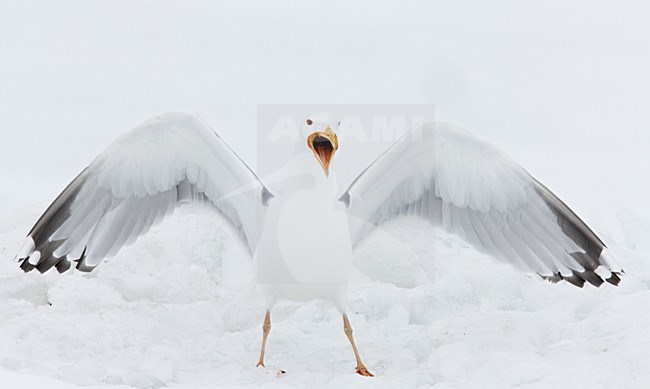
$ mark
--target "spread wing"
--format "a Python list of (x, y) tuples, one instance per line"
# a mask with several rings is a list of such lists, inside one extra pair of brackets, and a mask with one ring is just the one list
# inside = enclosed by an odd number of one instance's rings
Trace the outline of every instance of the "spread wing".
[(472, 136), (462, 128), (445, 123), (429, 122), (415, 128), (395, 143), (379, 158), (358, 176), (341, 198), (347, 205), (353, 244), (357, 243), (375, 226), (400, 215), (415, 215), (463, 238), (480, 250), (493, 256), (507, 261), (524, 271), (532, 271), (554, 282), (565, 280), (581, 287), (586, 281), (599, 287), (605, 280), (614, 285), (618, 284), (622, 270), (608, 252), (604, 243), (567, 205), (500, 150)]
[(30, 232), (24, 245), (16, 257), (24, 271), (35, 269), (44, 272), (55, 266), (61, 272), (68, 270), (74, 261), (78, 270), (90, 271), (105, 258), (115, 255), (122, 247), (132, 243), (181, 204), (196, 203), (216, 209), (239, 230), (253, 253), (268, 200), (273, 197), (250, 169), (202, 119), (192, 114), (181, 112), (169, 112), (152, 118), (125, 134), (104, 151), (84, 170), (76, 177), (42, 215)]

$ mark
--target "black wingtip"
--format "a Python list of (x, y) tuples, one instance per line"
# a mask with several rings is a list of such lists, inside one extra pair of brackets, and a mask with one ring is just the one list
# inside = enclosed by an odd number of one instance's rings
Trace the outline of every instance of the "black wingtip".
[(85, 247), (80, 258), (75, 262), (77, 262), (76, 269), (82, 272), (90, 272), (97, 267), (97, 265), (93, 266), (91, 266), (87, 265), (86, 260), (85, 262), (86, 256), (87, 247)]
[(87, 246), (85, 246), (81, 256), (77, 259), (73, 261), (77, 263), (78, 264), (74, 267), (78, 270), (82, 272), (90, 272), (97, 267), (97, 265), (93, 266), (91, 266), (87, 265), (86, 260)]
[(578, 273), (581, 278), (588, 282), (592, 285), (596, 287), (600, 287), (605, 281), (597, 274), (593, 271), (584, 271), (586, 272)]
[(90, 272), (96, 268), (96, 266), (90, 266), (86, 265), (84, 261), (79, 261), (76, 266), (76, 269), (82, 272), (86, 272), (86, 273)]
[(571, 276), (565, 277), (560, 275), (563, 279), (564, 280), (580, 288), (583, 288), (585, 284), (585, 280), (578, 274), (575, 271)]
[(59, 258), (53, 255), (50, 255), (50, 256), (44, 259), (42, 259), (36, 267), (37, 270), (42, 274), (46, 272), (53, 267), (58, 265), (58, 263), (65, 259), (63, 258)]
[(583, 272), (572, 271), (571, 276), (564, 276), (558, 272), (552, 275), (553, 276), (539, 275), (544, 279), (553, 283), (557, 283), (561, 281), (565, 281), (577, 287), (583, 288), (586, 282), (598, 288), (606, 282), (615, 286), (619, 285), (621, 272), (612, 272), (610, 278), (604, 279), (592, 270), (587, 270)]
[(621, 273), (613, 272), (612, 273), (610, 277), (606, 279), (607, 282), (615, 286), (619, 286), (618, 285), (621, 280), (620, 276), (622, 272)]
[(59, 274), (61, 274), (69, 270), (71, 266), (71, 262), (66, 258), (64, 258), (55, 265), (57, 270)]
[(558, 274), (554, 274), (550, 276), (537, 273), (541, 278), (552, 283), (557, 283), (561, 281), (562, 279), (560, 275)]
[(21, 258), (22, 262), (20, 265), (20, 268), (26, 273), (30, 272), (36, 267), (30, 263), (29, 262), (29, 257), (26, 258), (22, 259)]

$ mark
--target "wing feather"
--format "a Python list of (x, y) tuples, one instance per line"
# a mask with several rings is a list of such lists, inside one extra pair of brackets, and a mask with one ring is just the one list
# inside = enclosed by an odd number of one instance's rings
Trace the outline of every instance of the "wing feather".
[(565, 203), (497, 148), (475, 138), (462, 128), (445, 123), (431, 122), (420, 125), (404, 136), (357, 177), (340, 199), (347, 204), (352, 238), (355, 245), (375, 226), (393, 218), (407, 215), (421, 217), (440, 227), (461, 237), (482, 251), (511, 263), (523, 271), (531, 271), (554, 282), (565, 280), (580, 287), (586, 282), (598, 286), (605, 281), (615, 285), (620, 281), (621, 268), (608, 252), (604, 243)]
[(120, 138), (99, 155), (92, 164), (78, 175), (47, 209), (29, 233), (25, 244), (16, 257), (25, 271), (35, 268), (43, 272), (55, 266), (61, 272), (70, 268), (70, 262), (77, 262), (76, 267), (89, 272), (105, 258), (113, 256), (123, 247), (132, 243), (182, 204), (192, 203), (206, 205), (220, 212), (238, 230), (253, 253), (268, 199), (274, 197), (238, 156), (197, 115), (181, 112), (169, 112), (149, 119)]

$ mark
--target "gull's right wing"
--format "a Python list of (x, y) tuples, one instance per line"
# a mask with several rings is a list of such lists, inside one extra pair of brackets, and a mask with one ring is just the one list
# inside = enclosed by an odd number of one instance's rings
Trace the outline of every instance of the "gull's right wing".
[(195, 115), (183, 112), (169, 112), (149, 119), (117, 140), (76, 177), (43, 214), (29, 233), (25, 243), (16, 257), (25, 272), (35, 268), (42, 273), (55, 266), (62, 273), (74, 263), (79, 270), (90, 271), (106, 257), (113, 256), (124, 246), (132, 243), (181, 204), (198, 203), (216, 209), (238, 230), (252, 252), (254, 252), (268, 200), (273, 197), (250, 169), (202, 119)]

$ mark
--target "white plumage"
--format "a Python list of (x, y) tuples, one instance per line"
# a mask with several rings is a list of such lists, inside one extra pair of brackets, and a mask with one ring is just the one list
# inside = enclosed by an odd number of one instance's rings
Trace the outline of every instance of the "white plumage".
[(317, 117), (307, 119), (303, 126), (305, 137), (296, 144), (294, 156), (281, 174), (273, 195), (218, 136), (197, 116), (182, 112), (171, 112), (151, 118), (120, 138), (96, 158), (63, 192), (36, 223), (16, 258), (26, 272), (35, 268), (42, 272), (54, 267), (62, 273), (74, 263), (79, 270), (88, 271), (135, 240), (177, 207), (187, 203), (199, 204), (215, 210), (240, 231), (254, 257), (257, 279), (267, 298), (267, 313), (259, 365), (263, 365), (265, 343), (270, 327), (270, 310), (278, 299), (298, 300), (325, 299), (335, 304), (343, 315), (345, 330), (354, 350), (359, 374), (370, 375), (359, 357), (345, 310), (345, 297), (352, 259), (352, 248), (375, 226), (399, 216), (417, 216), (456, 234), (486, 253), (555, 282), (565, 280), (579, 286), (587, 282), (599, 286), (605, 280), (616, 285), (622, 270), (607, 251), (603, 242), (558, 198), (501, 151), (453, 125), (437, 122), (422, 123), (400, 139), (353, 181), (348, 190), (341, 195), (333, 184), (334, 155), (338, 147), (337, 127)]
[(617, 285), (622, 270), (609, 255), (603, 242), (557, 197), (500, 150), (476, 138), (460, 127), (440, 122), (428, 122), (418, 126), (399, 140), (354, 181), (340, 199), (347, 203), (353, 241), (355, 245), (373, 226), (401, 215), (412, 215), (421, 217), (461, 237), (479, 249), (514, 265), (522, 271), (533, 272), (554, 281), (564, 279), (581, 287), (587, 281), (597, 286), (604, 282), (597, 270), (610, 282)]
[(182, 112), (170, 112), (153, 117), (118, 139), (95, 159), (64, 191), (47, 210), (31, 231), (24, 249), (16, 257), (20, 260), (29, 257), (22, 265), (25, 270), (30, 270), (33, 265), (42, 273), (55, 265), (61, 271), (67, 270), (71, 262), (75, 262), (80, 270), (91, 270), (105, 258), (115, 255), (124, 245), (130, 244), (179, 206), (186, 203), (202, 204), (216, 209), (241, 231), (253, 253), (259, 234), (259, 226), (266, 208), (264, 205), (272, 196), (255, 175), (209, 127), (197, 116)]
[[(352, 265), (352, 247), (344, 203), (335, 201), (337, 193), (333, 192), (330, 179), (324, 179), (310, 174), (300, 178), (296, 177), (303, 185), (293, 184), (292, 190), (279, 192), (269, 205), (261, 238), (255, 256), (256, 279), (266, 293), (268, 309), (272, 308), (274, 302), (278, 299), (287, 299), (297, 301), (307, 301), (320, 298), (328, 300), (345, 312), (345, 293)], [(321, 171), (318, 175), (325, 177)]]

